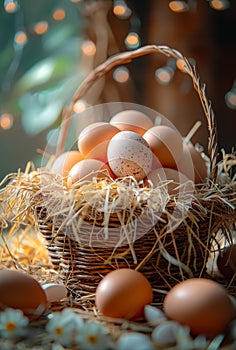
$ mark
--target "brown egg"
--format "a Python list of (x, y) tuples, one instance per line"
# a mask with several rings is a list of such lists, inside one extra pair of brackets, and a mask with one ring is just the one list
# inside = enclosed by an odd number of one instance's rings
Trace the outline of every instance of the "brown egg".
[(144, 316), (144, 307), (152, 302), (153, 294), (151, 285), (145, 276), (141, 272), (126, 268), (122, 268), (108, 273), (100, 282), (97, 288), (95, 300), (98, 311), (105, 316), (117, 318), (132, 319), (136, 319)]
[[(202, 156), (201, 155), (192, 144), (184, 144), (183, 147), (183, 152), (181, 157), (177, 163), (177, 169), (182, 172), (191, 179), (194, 175), (194, 180), (196, 184), (198, 184), (203, 183), (205, 179), (207, 176), (207, 168), (206, 163)], [(189, 154), (190, 156), (192, 158), (189, 158)]]
[(148, 116), (141, 112), (136, 110), (126, 110), (121, 112), (120, 112), (111, 118), (110, 123), (122, 131), (132, 131), (142, 135), (150, 128), (154, 125), (152, 121)]
[(176, 195), (185, 192), (192, 193), (193, 189), (194, 191), (194, 186), (192, 181), (183, 174), (180, 172), (174, 169), (168, 168), (160, 168), (152, 170), (148, 175), (146, 180), (145, 178), (145, 182), (148, 186), (147, 180), (151, 182), (154, 187), (160, 186), (161, 184), (166, 183), (167, 187), (168, 193), (172, 195)]
[(232, 302), (225, 288), (216, 282), (214, 281), (202, 278), (193, 278), (179, 283), (172, 288), (165, 297), (163, 306), (166, 316), (170, 319), (178, 322), (189, 327), (193, 335), (205, 335), (210, 338), (214, 337), (223, 332), (224, 332), (229, 323), (235, 318), (235, 310)]
[(69, 173), (68, 177), (67, 184), (69, 187), (73, 184), (81, 180), (88, 182), (92, 181), (94, 177), (95, 178), (101, 179), (103, 178), (107, 178), (111, 176), (111, 172), (108, 166), (104, 163), (98, 160), (94, 159), (84, 159), (73, 166)]
[(97, 122), (91, 124), (84, 129), (82, 131), (79, 136), (78, 141), (78, 148), (84, 158), (95, 159), (103, 161), (105, 163), (107, 163), (107, 147), (109, 142), (112, 137), (120, 131), (119, 129), (109, 123), (103, 122)]
[(74, 165), (80, 161), (83, 160), (83, 157), (79, 151), (73, 150), (71, 151), (65, 152), (55, 159), (54, 163), (53, 163), (51, 168), (50, 171), (55, 173), (64, 177), (67, 177), (69, 172)]
[(230, 279), (232, 279), (234, 275), (235, 277), (235, 282), (236, 280), (236, 244), (232, 244), (221, 251), (217, 259), (217, 266), (219, 270), (225, 278)]
[(180, 159), (183, 149), (182, 139), (180, 134), (177, 131), (170, 127), (162, 125), (158, 125), (151, 128), (142, 136), (147, 142), (153, 153), (157, 158), (160, 163), (161, 163), (163, 167), (172, 168), (176, 167), (176, 162)]
[(46, 311), (47, 305), (47, 301), (45, 293), (38, 282), (34, 278), (27, 274), (20, 271), (14, 270), (5, 269), (0, 271), (0, 309), (3, 310), (6, 308), (20, 309), (27, 316), (31, 318), (36, 318), (42, 315)]

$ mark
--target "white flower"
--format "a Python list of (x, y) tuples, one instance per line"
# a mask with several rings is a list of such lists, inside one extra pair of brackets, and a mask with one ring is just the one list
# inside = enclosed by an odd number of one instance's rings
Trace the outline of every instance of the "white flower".
[(92, 321), (88, 321), (84, 324), (83, 328), (80, 333), (76, 338), (77, 343), (81, 346), (81, 349), (86, 350), (105, 350), (111, 347), (112, 346), (112, 342), (107, 328), (96, 322)]
[(0, 333), (3, 338), (12, 338), (16, 337), (21, 336), (27, 333), (27, 327), (29, 322), (28, 318), (24, 316), (23, 311), (9, 308), (4, 311), (0, 313)]
[(133, 349), (138, 350), (154, 350), (154, 347), (149, 337), (148, 336), (141, 333), (133, 332), (129, 332), (131, 333), (126, 333), (121, 336), (118, 340), (117, 345), (117, 350), (129, 350)]
[(152, 333), (152, 340), (157, 344), (162, 346), (167, 345), (172, 345), (176, 343), (178, 330), (181, 327), (180, 324), (174, 321), (167, 321), (161, 324), (156, 327), (155, 328)]
[(150, 305), (146, 305), (144, 309), (144, 314), (145, 318), (151, 326), (156, 326), (162, 323), (167, 320), (167, 318), (164, 313), (164, 312), (159, 309), (155, 307)]
[(230, 329), (231, 327), (231, 334), (233, 339), (236, 340), (236, 321), (235, 319), (232, 323)]
[(75, 313), (70, 309), (65, 309), (61, 312), (55, 312), (50, 319), (47, 324), (46, 327), (47, 332), (50, 333), (54, 340), (59, 343), (66, 346), (69, 346), (73, 344), (75, 337), (76, 334), (81, 330), (83, 326), (83, 322), (82, 318)]
[(200, 335), (193, 339), (190, 334), (190, 330), (189, 327), (182, 326), (177, 329), (176, 338), (177, 348), (182, 350), (186, 350), (203, 349), (208, 348), (209, 342), (209, 341), (204, 335)]

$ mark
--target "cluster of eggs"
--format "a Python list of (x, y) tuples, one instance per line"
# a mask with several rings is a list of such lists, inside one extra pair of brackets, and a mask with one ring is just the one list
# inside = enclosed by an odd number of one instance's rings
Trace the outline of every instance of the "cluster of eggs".
[[(163, 306), (163, 310), (167, 320), (171, 320), (188, 327), (193, 335), (204, 335), (211, 338), (216, 336), (224, 331), (236, 315), (236, 311), (233, 299), (222, 285), (212, 280), (204, 278), (191, 278), (178, 283), (168, 291), (164, 299)], [(97, 286), (95, 300), (98, 311), (105, 316), (109, 317), (120, 318), (131, 320), (136, 320), (145, 316), (145, 307), (153, 302), (153, 293), (151, 285), (145, 276), (140, 272), (127, 268), (122, 268), (108, 273), (100, 282)]]
[(95, 122), (84, 128), (78, 138), (78, 150), (69, 151), (64, 153), (57, 158), (53, 164), (51, 170), (58, 173), (67, 179), (67, 185), (70, 186), (81, 180), (91, 181), (94, 176), (98, 178), (106, 177), (117, 178), (123, 178), (131, 176), (138, 182), (143, 180), (146, 186), (151, 183), (155, 188), (160, 180), (171, 180), (175, 182), (180, 183), (189, 179), (197, 183), (202, 183), (207, 175), (207, 169), (205, 161), (193, 145), (184, 143), (180, 133), (173, 127), (165, 125), (155, 125), (150, 117), (137, 110), (125, 110), (118, 113), (111, 118), (110, 122)]

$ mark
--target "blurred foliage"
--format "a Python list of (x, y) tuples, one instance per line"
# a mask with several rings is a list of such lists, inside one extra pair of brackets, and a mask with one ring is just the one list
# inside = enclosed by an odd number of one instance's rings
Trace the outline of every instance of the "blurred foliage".
[[(84, 20), (82, 14), (82, 5), (70, 1), (46, 0), (21, 0), (19, 10), (15, 13), (6, 13), (2, 1), (0, 12), (0, 28), (1, 32), (0, 43), (0, 100), (1, 112), (11, 112), (15, 116), (20, 116), (25, 132), (31, 135), (36, 135), (56, 122), (61, 112), (63, 105), (65, 105), (82, 78), (80, 67), (80, 48), (83, 35)], [(35, 24), (45, 20), (48, 24), (48, 29), (46, 33), (38, 36), (34, 31)], [(25, 45), (14, 44), (15, 33), (21, 30), (27, 34), (27, 41)], [(56, 22), (51, 15), (57, 7), (65, 10), (65, 19)]]

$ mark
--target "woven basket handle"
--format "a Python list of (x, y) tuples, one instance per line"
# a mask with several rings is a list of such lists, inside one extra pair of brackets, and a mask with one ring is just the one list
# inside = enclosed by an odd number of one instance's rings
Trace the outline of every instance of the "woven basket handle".
[(162, 45), (147, 45), (132, 51), (129, 51), (116, 54), (107, 59), (106, 61), (98, 66), (93, 70), (91, 72), (78, 88), (73, 97), (71, 104), (65, 111), (63, 119), (63, 128), (61, 128), (58, 145), (57, 154), (63, 152), (65, 142), (72, 114), (73, 114), (73, 105), (79, 100), (83, 98), (96, 81), (117, 66), (129, 63), (135, 58), (154, 53), (160, 53), (168, 57), (183, 60), (184, 64), (183, 71), (191, 77), (194, 88), (197, 92), (201, 102), (207, 121), (209, 135), (208, 140), (208, 153), (210, 160), (210, 170), (209, 177), (213, 183), (215, 183), (217, 174), (217, 157), (218, 153), (216, 123), (214, 113), (211, 104), (208, 100), (205, 93), (206, 85), (202, 83), (198, 74), (197, 74), (195, 66), (191, 65), (187, 58), (178, 51)]

